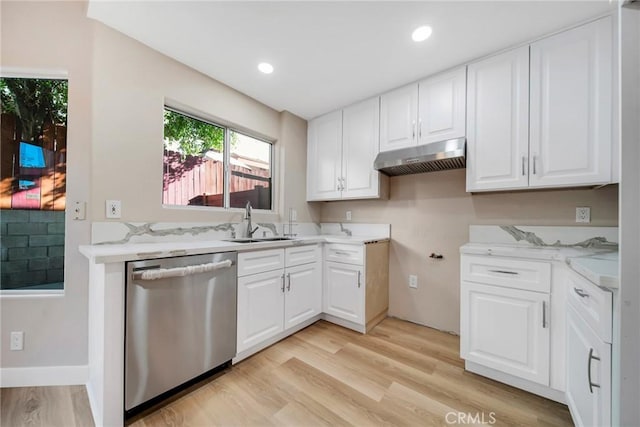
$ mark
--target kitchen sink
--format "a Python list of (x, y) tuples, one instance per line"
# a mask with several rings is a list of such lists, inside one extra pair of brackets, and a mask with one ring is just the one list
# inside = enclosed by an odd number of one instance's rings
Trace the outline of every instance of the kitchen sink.
[(230, 239), (225, 241), (236, 243), (254, 243), (263, 242), (280, 241), (284, 241), (293, 240), (292, 238), (286, 237), (267, 237), (263, 238), (244, 238)]

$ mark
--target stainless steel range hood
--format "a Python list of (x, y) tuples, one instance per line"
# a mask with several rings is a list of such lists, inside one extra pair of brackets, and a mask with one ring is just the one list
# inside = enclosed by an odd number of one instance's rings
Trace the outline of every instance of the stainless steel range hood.
[(379, 153), (374, 162), (374, 169), (375, 169), (389, 176), (393, 176), (437, 171), (451, 169), (464, 168), (466, 164), (465, 153), (465, 146), (466, 142), (465, 138), (460, 138), (429, 144)]

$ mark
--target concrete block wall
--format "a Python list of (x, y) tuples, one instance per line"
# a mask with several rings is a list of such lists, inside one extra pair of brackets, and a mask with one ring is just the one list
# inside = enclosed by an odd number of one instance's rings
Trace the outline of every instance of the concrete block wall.
[(1, 252), (0, 277), (2, 289), (17, 289), (34, 286), (43, 287), (50, 289), (63, 289), (64, 267), (65, 211), (17, 210), (2, 210), (0, 212), (0, 228)]

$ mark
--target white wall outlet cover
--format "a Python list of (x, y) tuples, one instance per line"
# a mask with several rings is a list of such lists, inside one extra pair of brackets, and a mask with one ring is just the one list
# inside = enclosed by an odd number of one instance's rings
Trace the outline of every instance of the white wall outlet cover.
[(121, 218), (121, 201), (119, 200), (106, 200), (106, 217), (109, 218)]
[(352, 219), (352, 212), (350, 211), (346, 211), (346, 219), (347, 221), (351, 221)]
[(291, 221), (296, 221), (297, 219), (297, 210), (292, 208), (290, 212), (291, 217)]
[(14, 351), (18, 351), (23, 350), (24, 346), (24, 332), (20, 331), (13, 331), (10, 335), (10, 350)]
[(417, 289), (418, 285), (418, 280), (417, 275), (409, 275), (409, 287), (412, 288)]
[(576, 223), (590, 223), (590, 207), (576, 207)]
[(82, 220), (86, 219), (86, 203), (84, 202), (74, 202), (73, 207), (72, 205), (73, 215), (73, 219), (76, 220)]

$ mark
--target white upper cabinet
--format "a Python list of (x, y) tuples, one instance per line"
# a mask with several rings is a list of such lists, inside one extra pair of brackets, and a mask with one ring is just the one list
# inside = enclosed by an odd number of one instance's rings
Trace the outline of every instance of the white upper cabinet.
[(613, 58), (612, 49), (612, 17), (607, 17), (538, 41), (532, 44), (470, 65), (468, 69), (467, 174), (467, 191), (482, 191), (606, 184), (612, 182), (612, 154), (613, 150), (612, 121), (613, 112), (612, 89)]
[(528, 160), (529, 90), (529, 47), (525, 46), (472, 64), (468, 66), (467, 121), (467, 191), (527, 188), (528, 184), (527, 164)]
[(611, 181), (612, 127), (612, 27), (610, 16), (531, 44), (531, 87), (530, 160), (531, 166), (530, 187), (538, 187), (578, 185), (607, 183)]
[(412, 84), (382, 95), (380, 98), (380, 151), (383, 152), (413, 146), (417, 144), (417, 126), (418, 104), (418, 84)]
[(383, 183), (387, 178), (380, 175), (372, 166), (379, 151), (379, 127), (380, 113), (379, 98), (376, 97), (351, 106), (341, 111), (334, 112), (309, 121), (308, 129), (307, 188), (307, 201), (378, 198), (385, 197)]
[(317, 118), (309, 122), (308, 129), (307, 164), (307, 200), (331, 200), (340, 199), (341, 195), (341, 182), (340, 182), (342, 166), (341, 162), (342, 140), (342, 111), (336, 111)]
[(441, 74), (425, 80), (419, 83), (419, 90), (418, 145), (422, 145), (457, 138), (465, 137), (466, 79), (466, 68), (462, 67), (450, 72)]
[(465, 136), (466, 90), (466, 67), (461, 67), (452, 71), (440, 74), (424, 80), (419, 83), (406, 86), (382, 95), (380, 103), (381, 112), (380, 125), (380, 151), (383, 152), (418, 145), (422, 145)]
[(373, 169), (373, 163), (379, 151), (379, 98), (374, 98), (343, 109), (343, 136), (342, 159), (342, 198), (364, 198), (378, 195), (380, 182), (379, 173)]

